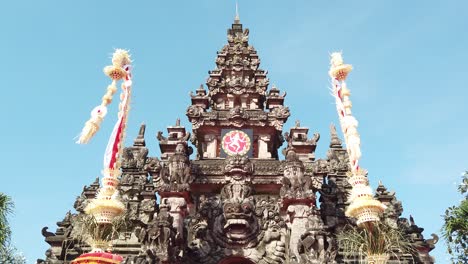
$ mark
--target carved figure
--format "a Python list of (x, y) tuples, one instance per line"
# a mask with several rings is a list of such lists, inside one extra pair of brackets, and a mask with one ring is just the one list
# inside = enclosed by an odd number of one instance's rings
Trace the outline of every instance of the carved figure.
[(280, 264), (285, 262), (286, 250), (286, 245), (284, 241), (285, 239), (278, 225), (271, 225), (266, 231), (263, 239), (259, 246), (265, 248), (265, 254), (258, 264)]
[(254, 168), (248, 157), (245, 155), (233, 155), (227, 157), (224, 162), (224, 168), (223, 173), (227, 176), (237, 181), (244, 180), (250, 180), (249, 176), (253, 173)]
[(255, 245), (255, 240), (256, 236), (259, 231), (259, 223), (254, 213), (255, 211), (255, 201), (252, 195), (251, 187), (247, 185), (238, 183), (230, 183), (223, 187), (221, 194), (223, 213), (215, 219), (213, 228), (214, 238), (220, 243), (227, 247), (237, 246), (242, 245), (242, 246), (251, 247)]
[(192, 179), (191, 175), (190, 162), (188, 158), (187, 147), (185, 143), (181, 142), (176, 145), (175, 153), (169, 158), (168, 162), (161, 167), (159, 174), (158, 185), (156, 185), (156, 188), (166, 191), (179, 191), (188, 190), (190, 183)]
[(148, 154), (148, 149), (144, 147), (128, 147), (124, 149), (122, 157), (122, 168), (127, 169), (132, 169), (130, 168), (139, 169), (143, 169), (146, 161), (146, 158)]
[(294, 149), (292, 148), (286, 151), (286, 160), (284, 164), (284, 173), (282, 182), (283, 184), (280, 191), (280, 196), (286, 198), (310, 198), (315, 199), (314, 191), (313, 193), (312, 189), (311, 178), (304, 175), (304, 167), (303, 163), (299, 160)]
[(172, 255), (173, 250), (175, 245), (175, 232), (172, 226), (173, 221), (172, 217), (169, 213), (169, 206), (163, 203), (160, 207), (159, 212), (153, 221), (149, 226), (146, 232), (142, 234), (142, 239), (146, 247), (146, 251), (149, 256), (155, 256), (163, 261), (168, 261)]

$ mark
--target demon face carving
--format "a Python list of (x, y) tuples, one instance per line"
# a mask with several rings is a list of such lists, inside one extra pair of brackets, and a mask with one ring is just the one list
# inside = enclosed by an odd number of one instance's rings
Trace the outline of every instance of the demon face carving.
[(253, 172), (253, 165), (250, 161), (248, 157), (243, 155), (235, 155), (231, 156), (228, 156), (225, 161), (224, 174), (229, 177), (236, 181), (242, 180), (246, 177), (250, 176)]
[(223, 213), (215, 219), (214, 230), (215, 239), (226, 247), (247, 246), (255, 246), (257, 235), (259, 231), (259, 226), (257, 218), (254, 214), (255, 210), (255, 201), (252, 195), (251, 187), (245, 184), (235, 183), (229, 183), (223, 187), (221, 193)]

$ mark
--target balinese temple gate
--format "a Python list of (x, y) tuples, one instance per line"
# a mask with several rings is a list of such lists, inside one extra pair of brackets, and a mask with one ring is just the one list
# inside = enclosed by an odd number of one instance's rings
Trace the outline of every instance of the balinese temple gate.
[[(121, 162), (122, 172), (119, 189), (122, 201), (126, 209), (126, 226), (112, 246), (112, 252), (122, 256), (125, 264), (164, 263), (242, 264), (321, 263), (358, 263), (359, 258), (338, 248), (336, 234), (348, 224), (355, 225), (355, 220), (345, 216), (351, 186), (348, 182), (346, 174), (350, 169), (348, 155), (334, 125), (330, 126), (331, 142), (322, 142), (330, 147), (325, 158), (317, 158), (314, 153), (321, 134), (312, 132), (297, 121), (293, 127), (284, 130), (283, 126), (290, 116), (290, 109), (284, 105), (286, 93), (268, 82), (267, 71), (259, 68), (260, 58), (253, 46), (249, 45), (249, 33), (237, 18), (227, 33), (227, 43), (217, 54), (215, 69), (209, 72), (206, 86), (202, 85), (191, 94), (191, 104), (186, 110), (186, 115), (192, 126), (190, 133), (177, 121), (164, 132), (157, 132), (161, 157), (150, 157), (146, 148), (145, 125), (141, 126), (133, 145), (124, 149)], [(97, 180), (85, 188), (74, 204), (76, 213), (68, 212), (53, 233), (43, 229), (44, 240), (50, 245), (45, 258), (37, 263), (58, 264), (68, 263), (89, 250), (90, 246), (78, 239), (81, 224), (78, 220), (88, 203), (96, 196), (100, 184)], [(390, 259), (389, 263), (434, 263), (428, 252), (434, 248), (435, 239), (424, 240), (421, 229), (411, 219), (402, 218), (402, 203), (380, 183), (374, 197), (387, 207), (382, 218), (388, 223), (403, 229), (417, 250), (414, 254), (401, 254)], [(157, 205), (156, 194), (161, 197)]]

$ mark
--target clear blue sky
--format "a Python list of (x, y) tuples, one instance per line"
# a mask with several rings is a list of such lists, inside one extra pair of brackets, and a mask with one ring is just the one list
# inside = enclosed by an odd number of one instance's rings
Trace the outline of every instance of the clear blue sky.
[[(109, 63), (114, 48), (129, 48), (134, 58), (134, 89), (127, 143), (131, 143), (143, 121), (147, 124), (147, 139), (151, 156), (159, 155), (155, 134), (181, 117), (183, 125), (189, 125), (184, 113), (190, 101), (188, 94), (206, 80), (208, 70), (214, 69), (216, 52), (226, 43), (226, 31), (234, 17), (234, 1), (118, 1), (29, 1), (18, 0), (0, 2), (1, 97), (0, 112), (2, 123), (0, 133), (1, 191), (12, 196), (16, 204), (16, 214), (11, 218), (14, 242), (32, 264), (49, 248), (39, 232), (44, 225), (55, 231), (55, 223), (63, 218), (84, 186), (100, 175), (102, 155), (116, 115), (109, 114), (100, 132), (90, 145), (75, 145), (73, 139), (80, 130), (90, 111), (99, 101), (109, 82), (101, 69)], [(425, 228), (424, 235), (439, 231), (445, 208), (459, 201), (455, 182), (459, 182), (461, 172), (467, 169), (468, 130), (466, 101), (468, 90), (466, 82), (468, 54), (468, 6), (466, 1), (270, 1), (239, 0), (241, 22), (250, 29), (250, 41), (257, 49), (262, 60), (262, 68), (269, 71), (270, 82), (288, 92), (286, 103), (291, 108), (292, 116), (285, 128), (292, 126), (296, 120), (322, 134), (317, 151), (319, 157), (324, 157), (329, 143), (328, 126), (337, 120), (333, 100), (328, 91), (328, 54), (342, 49), (346, 62), (353, 64), (355, 69), (348, 79), (354, 105), (353, 111), (360, 122), (363, 152), (362, 166), (368, 168), (373, 188), (379, 179), (403, 201), (405, 218), (412, 214), (417, 224)], [(439, 243), (433, 254), (440, 263), (448, 263), (444, 243)]]

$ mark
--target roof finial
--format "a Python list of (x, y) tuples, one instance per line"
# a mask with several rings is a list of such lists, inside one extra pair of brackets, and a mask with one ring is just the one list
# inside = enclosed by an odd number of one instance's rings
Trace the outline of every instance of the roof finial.
[(236, 14), (234, 23), (236, 24), (240, 24), (240, 19), (238, 9), (238, 3), (236, 0)]

